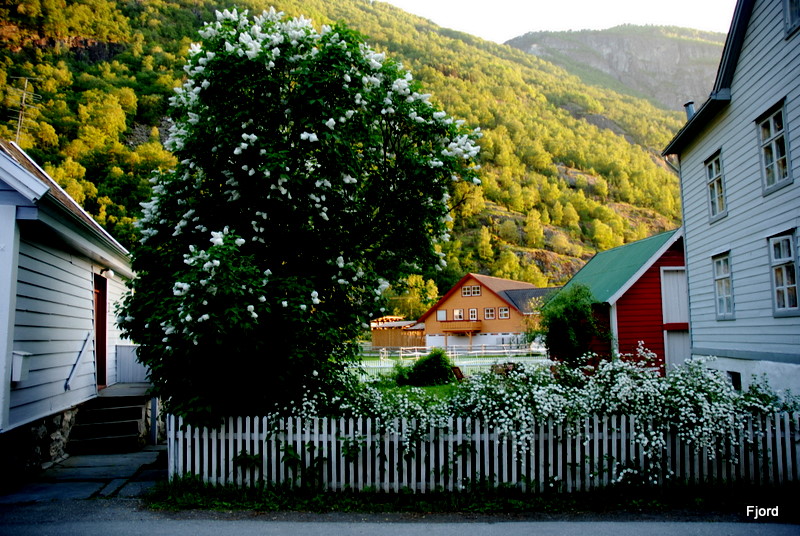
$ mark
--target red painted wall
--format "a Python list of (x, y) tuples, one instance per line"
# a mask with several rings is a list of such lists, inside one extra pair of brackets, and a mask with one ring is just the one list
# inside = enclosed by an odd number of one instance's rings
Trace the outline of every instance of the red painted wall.
[(639, 341), (644, 341), (644, 346), (651, 351), (656, 353), (663, 368), (664, 362), (664, 328), (662, 316), (661, 276), (660, 269), (664, 266), (685, 266), (682, 240), (678, 240), (617, 302), (617, 310), (618, 346), (621, 354), (635, 354)]

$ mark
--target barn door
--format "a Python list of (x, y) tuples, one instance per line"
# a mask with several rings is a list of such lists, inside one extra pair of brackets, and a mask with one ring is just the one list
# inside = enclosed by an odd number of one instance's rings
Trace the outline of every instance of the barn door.
[(98, 274), (94, 274), (94, 322), (95, 344), (96, 381), (98, 390), (106, 387), (107, 383), (107, 280), (102, 276)]
[(663, 330), (664, 330), (665, 352), (665, 364), (668, 371), (676, 365), (684, 362), (691, 355), (691, 346), (689, 330), (688, 286), (685, 267), (663, 267), (661, 271)]

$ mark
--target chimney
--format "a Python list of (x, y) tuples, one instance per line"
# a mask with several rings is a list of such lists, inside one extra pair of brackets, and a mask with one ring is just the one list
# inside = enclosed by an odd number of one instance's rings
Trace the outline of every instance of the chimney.
[(694, 101), (689, 101), (684, 104), (684, 106), (687, 118), (687, 121), (692, 119), (695, 113)]

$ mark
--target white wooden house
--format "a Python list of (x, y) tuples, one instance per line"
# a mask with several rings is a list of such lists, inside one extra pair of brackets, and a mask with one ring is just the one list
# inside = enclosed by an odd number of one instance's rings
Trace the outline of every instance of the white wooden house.
[(127, 251), (100, 226), (16, 145), (0, 140), (0, 439), (8, 431), (69, 409), (97, 396), (98, 390), (117, 381), (117, 346), (121, 341), (115, 323), (114, 304), (124, 292), (124, 279), (132, 277)]
[(696, 110), (687, 109), (688, 121), (662, 153), (678, 159), (680, 167), (689, 295), (692, 354), (717, 356), (716, 367), (729, 372), (734, 382), (741, 381), (746, 386), (753, 374), (766, 374), (774, 387), (800, 389), (800, 310), (797, 289), (800, 220), (800, 0), (738, 0), (714, 87), (709, 99)]

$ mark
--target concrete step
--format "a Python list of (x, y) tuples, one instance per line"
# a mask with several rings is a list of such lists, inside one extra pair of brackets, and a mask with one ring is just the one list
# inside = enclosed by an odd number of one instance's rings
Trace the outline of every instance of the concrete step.
[(130, 435), (110, 436), (70, 440), (67, 449), (70, 455), (93, 454), (128, 453), (140, 451), (145, 444), (145, 440), (138, 434)]
[(149, 398), (145, 396), (100, 396), (82, 405), (77, 415), (66, 450), (71, 454), (91, 454), (129, 452), (138, 451), (145, 443), (145, 411)]
[(111, 436), (126, 436), (131, 435), (135, 436), (144, 435), (145, 431), (144, 426), (144, 421), (141, 419), (134, 419), (130, 420), (117, 420), (105, 422), (79, 423), (75, 424), (70, 433), (70, 439), (75, 440), (99, 438)]
[(144, 418), (145, 405), (139, 405), (137, 406), (103, 407), (101, 408), (82, 408), (79, 414), (78, 422), (81, 424), (89, 424), (133, 420), (140, 420)]

